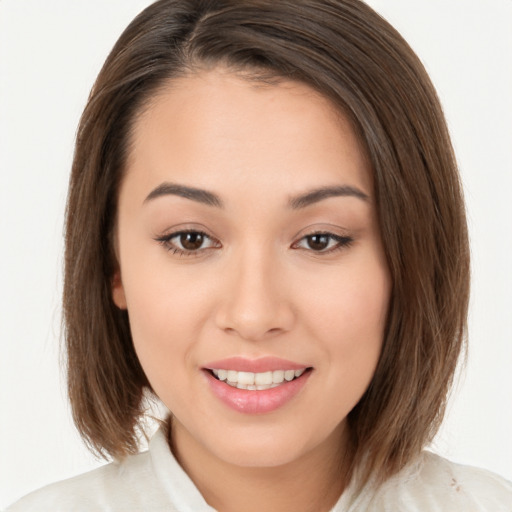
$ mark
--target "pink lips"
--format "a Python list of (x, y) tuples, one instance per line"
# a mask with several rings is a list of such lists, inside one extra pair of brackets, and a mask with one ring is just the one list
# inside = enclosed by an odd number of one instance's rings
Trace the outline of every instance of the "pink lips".
[[(298, 378), (291, 381), (286, 381), (274, 388), (256, 391), (237, 389), (215, 378), (209, 371), (204, 371), (205, 376), (214, 395), (226, 405), (235, 411), (247, 414), (261, 414), (271, 412), (283, 406), (299, 393), (308, 381), (311, 371), (307, 371)], [(307, 366), (278, 358), (267, 357), (254, 360), (238, 357), (235, 357), (212, 362), (204, 366), (205, 370), (220, 369), (259, 373), (280, 370), (297, 370), (306, 368)]]
[(233, 357), (207, 363), (204, 367), (208, 369), (220, 369), (251, 372), (257, 373), (280, 370), (298, 370), (308, 367), (306, 366), (276, 357), (265, 357), (253, 360), (241, 357)]

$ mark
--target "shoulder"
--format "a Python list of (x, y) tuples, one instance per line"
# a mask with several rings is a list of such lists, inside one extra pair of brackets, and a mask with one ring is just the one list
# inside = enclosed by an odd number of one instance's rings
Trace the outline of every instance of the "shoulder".
[(164, 429), (159, 429), (151, 439), (148, 451), (127, 457), (121, 462), (108, 464), (100, 468), (84, 474), (46, 487), (30, 494), (12, 505), (6, 512), (165, 512), (184, 510), (199, 512), (213, 512), (197, 489), (178, 463), (169, 447)]
[(454, 463), (433, 453), (427, 451), (422, 454), (423, 463), (420, 472), (420, 478), (426, 486), (442, 488), (447, 495), (462, 496), (474, 507), (478, 505), (484, 510), (491, 510), (495, 511), (502, 510), (512, 511), (512, 483), (500, 476), (490, 471), (470, 466)]
[(404, 470), (384, 484), (375, 494), (372, 503), (379, 512), (390, 511), (425, 512), (451, 512), (455, 510), (462, 510), (474, 512), (512, 512), (512, 483), (493, 473), (482, 469), (457, 464), (425, 450), (421, 455), (418, 461)]
[(146, 452), (130, 456), (118, 463), (114, 462), (76, 477), (49, 485), (29, 494), (9, 507), (6, 512), (40, 512), (44, 511), (67, 512), (111, 511), (118, 510), (128, 511), (143, 510), (164, 510), (165, 500), (154, 477), (149, 454)]

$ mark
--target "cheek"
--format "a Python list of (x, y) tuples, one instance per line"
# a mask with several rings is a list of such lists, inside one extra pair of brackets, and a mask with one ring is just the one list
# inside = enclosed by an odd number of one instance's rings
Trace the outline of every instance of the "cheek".
[(329, 368), (328, 377), (332, 389), (343, 389), (345, 393), (340, 393), (339, 400), (348, 400), (346, 405), (350, 410), (363, 394), (372, 378), (380, 356), (387, 316), (391, 286), (387, 269), (380, 259), (370, 258), (359, 265), (347, 265), (347, 269), (332, 276), (330, 282), (324, 282), (321, 288), (317, 288), (316, 293), (311, 293), (313, 283), (307, 288), (310, 292), (307, 307), (309, 322), (309, 332), (317, 338), (322, 348), (324, 359), (328, 361)]
[(123, 280), (127, 301), (127, 306), (134, 348), (141, 365), (153, 389), (170, 410), (174, 408), (181, 395), (186, 396), (182, 389), (189, 375), (195, 371), (197, 363), (197, 351), (202, 339), (206, 338), (203, 330), (210, 325), (212, 307), (219, 285), (217, 277), (208, 279), (203, 275), (199, 279), (197, 269), (183, 268), (177, 271), (169, 263), (167, 254), (163, 252), (151, 260), (149, 256), (140, 259), (146, 264), (139, 264), (137, 260), (124, 260), (124, 276)]
[(189, 343), (197, 326), (197, 318), (193, 314), (194, 309), (189, 305), (196, 300), (190, 287), (182, 287), (175, 281), (169, 281), (151, 265), (145, 268), (130, 268), (126, 265), (127, 270), (124, 274), (130, 278), (125, 284), (128, 312), (132, 337), (136, 353), (149, 381), (155, 390), (159, 387), (160, 382), (173, 380), (179, 373), (190, 347)]
[(380, 259), (369, 258), (361, 260), (357, 265), (348, 265), (337, 272), (331, 272), (327, 278), (322, 280), (311, 280), (302, 287), (302, 293), (307, 304), (308, 316), (317, 327), (329, 338), (329, 333), (334, 334), (336, 338), (343, 341), (340, 345), (349, 347), (355, 341), (371, 344), (375, 340), (381, 340), (385, 326), (389, 301), (391, 285), (387, 269)]
[[(381, 353), (386, 322), (389, 297), (389, 288), (387, 279), (373, 281), (373, 286), (358, 286), (349, 293), (341, 305), (341, 310), (332, 315), (330, 343), (328, 347), (330, 364), (327, 380), (327, 387), (332, 391), (333, 401), (331, 406), (338, 411), (342, 411), (345, 418), (361, 399), (371, 382), (375, 373)], [(324, 409), (325, 415), (329, 413), (328, 409)]]

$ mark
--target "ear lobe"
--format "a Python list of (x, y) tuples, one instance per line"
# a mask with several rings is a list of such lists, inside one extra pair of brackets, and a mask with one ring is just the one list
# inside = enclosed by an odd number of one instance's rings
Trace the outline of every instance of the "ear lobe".
[(112, 299), (116, 306), (120, 309), (126, 310), (127, 306), (126, 299), (122, 282), (120, 272), (121, 271), (117, 270), (114, 275), (112, 279)]

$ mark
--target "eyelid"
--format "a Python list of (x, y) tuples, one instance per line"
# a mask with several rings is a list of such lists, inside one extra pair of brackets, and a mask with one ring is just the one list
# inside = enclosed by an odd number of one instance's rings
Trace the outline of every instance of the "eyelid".
[[(212, 235), (202, 226), (186, 224), (182, 224), (169, 229), (161, 235), (153, 236), (154, 240), (160, 244), (166, 249), (174, 254), (191, 257), (203, 256), (208, 252), (214, 249), (222, 248), (222, 245), (218, 238)], [(354, 241), (354, 237), (338, 226), (328, 225), (319, 226), (319, 224), (302, 229), (294, 238), (295, 241), (290, 245), (292, 249), (305, 251), (320, 256), (329, 254), (340, 250), (347, 249)], [(173, 238), (192, 233), (200, 235), (209, 240), (210, 244), (208, 247), (201, 247), (197, 249), (187, 249), (178, 247), (176, 244), (171, 242)], [(301, 247), (300, 244), (306, 241), (306, 238), (316, 236), (314, 235), (325, 236), (336, 242), (334, 246), (323, 249), (316, 250), (310, 247)]]
[[(209, 233), (203, 228), (197, 227), (193, 227), (189, 225), (180, 225), (168, 230), (163, 234), (154, 237), (154, 240), (163, 246), (168, 251), (180, 256), (191, 257), (197, 257), (205, 255), (205, 253), (213, 249), (221, 248), (221, 242), (214, 236)], [(192, 233), (201, 235), (208, 239), (212, 242), (212, 246), (196, 249), (198, 250), (189, 250), (178, 247), (171, 242), (172, 239), (185, 234), (190, 234)]]
[[(317, 254), (326, 254), (345, 248), (349, 246), (354, 242), (353, 238), (346, 236), (342, 236), (336, 235), (332, 233), (327, 233), (322, 232), (318, 233), (312, 233), (303, 237), (293, 244), (292, 243), (292, 248), (296, 249), (300, 249), (311, 252)], [(306, 239), (316, 235), (325, 236), (337, 242), (333, 247), (329, 247), (325, 249), (321, 250), (317, 250), (310, 248), (300, 247), (299, 244)]]
[[(291, 245), (291, 249), (302, 250), (318, 256), (327, 255), (337, 251), (346, 249), (352, 245), (354, 241), (354, 236), (337, 226), (331, 225), (317, 225), (313, 226), (309, 226), (301, 231), (294, 237), (295, 241)], [(315, 250), (311, 248), (301, 247), (298, 245), (309, 237), (316, 236), (314, 235), (326, 236), (337, 242), (335, 246), (322, 250)]]

